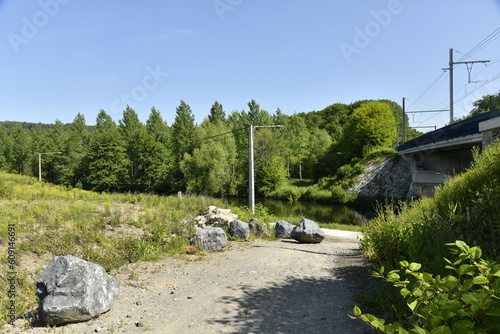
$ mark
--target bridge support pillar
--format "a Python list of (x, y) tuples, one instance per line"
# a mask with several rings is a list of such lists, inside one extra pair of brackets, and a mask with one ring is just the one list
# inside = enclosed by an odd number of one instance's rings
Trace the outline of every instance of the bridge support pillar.
[(482, 145), (483, 149), (490, 145), (500, 137), (500, 117), (495, 118), (491, 119), (490, 120), (479, 123), (479, 130), (482, 134), (483, 138)]

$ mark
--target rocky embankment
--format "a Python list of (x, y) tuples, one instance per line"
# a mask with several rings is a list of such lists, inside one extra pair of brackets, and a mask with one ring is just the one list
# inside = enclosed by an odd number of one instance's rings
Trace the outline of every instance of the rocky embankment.
[(411, 172), (409, 163), (399, 156), (389, 158), (377, 159), (367, 164), (364, 171), (359, 177), (355, 185), (348, 190), (359, 194), (371, 197), (393, 198), (400, 199), (405, 199), (410, 188), (411, 180)]

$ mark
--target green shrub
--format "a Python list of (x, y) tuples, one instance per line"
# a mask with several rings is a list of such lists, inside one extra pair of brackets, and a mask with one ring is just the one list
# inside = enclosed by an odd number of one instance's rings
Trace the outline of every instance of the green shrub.
[(338, 186), (334, 186), (333, 188), (332, 186), (331, 194), (332, 202), (336, 204), (345, 204), (354, 201), (356, 197), (355, 193), (344, 190), (342, 187)]
[(379, 147), (371, 150), (367, 152), (364, 156), (364, 160), (367, 161), (372, 160), (377, 158), (381, 158), (392, 157), (397, 155), (397, 151), (396, 150), (392, 148), (383, 147)]
[(353, 309), (354, 319), (360, 319), (368, 324), (380, 333), (429, 333), (433, 334), (462, 333), (500, 333), (500, 265), (486, 261), (482, 259), (482, 250), (478, 247), (470, 247), (461, 240), (447, 245), (452, 247), (452, 253), (457, 255), (455, 260), (444, 259), (447, 264), (445, 268), (452, 273), (443, 277), (420, 271), (423, 265), (416, 263), (400, 262), (401, 270), (392, 270), (386, 274), (383, 267), (374, 276), (381, 278), (398, 288), (413, 316), (408, 319), (408, 324), (396, 323), (386, 324), (384, 320), (369, 314), (363, 314), (358, 306)]
[(319, 187), (315, 186), (311, 187), (310, 187), (304, 195), (304, 198), (309, 201), (313, 202), (330, 203), (332, 202), (332, 195), (331, 191), (323, 189), (319, 189)]
[(437, 272), (442, 270), (440, 264), (441, 258), (445, 256), (447, 251), (444, 245), (458, 239), (470, 244), (480, 244), (485, 252), (496, 258), (500, 255), (498, 247), (500, 243), (500, 170), (500, 142), (487, 148), (482, 154), (476, 153), (475, 161), (469, 170), (448, 181), (442, 186), (437, 188), (433, 198), (425, 198), (399, 206), (393, 205), (381, 210), (379, 216), (365, 225), (364, 238), (361, 243), (362, 248), (369, 257), (387, 266), (395, 266), (401, 260), (405, 258), (411, 258), (423, 264), (426, 270)]

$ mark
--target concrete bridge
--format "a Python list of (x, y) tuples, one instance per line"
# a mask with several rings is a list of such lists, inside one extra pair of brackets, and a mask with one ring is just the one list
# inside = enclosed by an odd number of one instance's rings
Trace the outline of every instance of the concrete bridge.
[(447, 179), (452, 177), (470, 167), (475, 149), (481, 149), (492, 143), (500, 134), (500, 111), (497, 110), (470, 118), (447, 126), (425, 134), (403, 144), (397, 148), (398, 152), (410, 165), (412, 177), (412, 182), (407, 197), (432, 196), (436, 185), (442, 184)]

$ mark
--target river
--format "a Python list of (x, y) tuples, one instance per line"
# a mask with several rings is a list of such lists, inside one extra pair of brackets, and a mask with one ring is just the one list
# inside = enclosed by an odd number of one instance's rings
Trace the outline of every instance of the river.
[[(272, 199), (263, 199), (256, 199), (256, 204), (259, 203), (265, 206), (269, 211), (269, 213), (279, 217), (292, 217), (307, 218), (319, 223), (335, 223), (351, 225), (361, 225), (369, 219), (373, 218), (374, 212), (360, 212), (346, 206), (340, 205), (326, 204), (310, 202), (294, 202)], [(225, 200), (232, 206), (248, 206), (248, 199), (244, 198), (226, 198)]]

